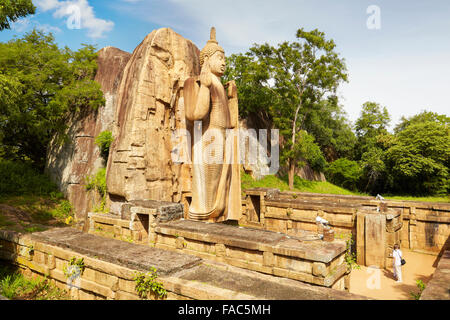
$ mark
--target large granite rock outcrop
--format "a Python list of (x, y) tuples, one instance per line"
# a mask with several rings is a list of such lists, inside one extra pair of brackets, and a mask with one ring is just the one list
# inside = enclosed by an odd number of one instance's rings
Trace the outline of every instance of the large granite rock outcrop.
[(62, 144), (58, 143), (56, 138), (50, 143), (47, 159), (46, 169), (51, 178), (59, 187), (74, 207), (77, 220), (84, 220), (88, 212), (92, 207), (93, 195), (89, 195), (85, 188), (85, 179), (87, 175), (94, 175), (104, 164), (99, 149), (95, 143), (95, 138), (103, 131), (112, 129), (115, 111), (116, 92), (125, 67), (131, 54), (113, 47), (105, 47), (98, 52), (98, 68), (95, 79), (101, 86), (106, 102), (105, 106), (101, 107), (97, 111), (87, 110), (73, 115), (68, 124), (67, 134), (69, 138), (67, 143)]
[(194, 44), (168, 28), (152, 31), (134, 51), (125, 69), (117, 94), (117, 106), (114, 121), (113, 135), (115, 140), (111, 146), (107, 169), (107, 181), (111, 213), (117, 213), (118, 204), (131, 200), (150, 199), (178, 202), (183, 200), (181, 196), (191, 190), (191, 170), (189, 165), (172, 162), (171, 154), (174, 144), (171, 140), (174, 130), (186, 128), (183, 98), (183, 86), (185, 79), (200, 74), (199, 56), (200, 52)]

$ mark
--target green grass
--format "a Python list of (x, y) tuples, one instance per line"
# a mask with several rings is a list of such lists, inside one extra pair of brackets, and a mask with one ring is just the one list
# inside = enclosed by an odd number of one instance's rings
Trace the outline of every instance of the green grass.
[[(352, 195), (363, 195), (363, 194), (350, 191), (340, 187), (328, 182), (310, 181), (302, 179), (297, 176), (294, 180), (294, 188), (292, 191), (302, 192), (321, 193), (335, 194)], [(268, 188), (276, 188), (282, 191), (289, 191), (289, 186), (286, 178), (280, 178), (274, 175), (268, 175), (263, 178), (259, 180), (255, 180), (248, 174), (241, 172), (241, 187), (243, 191), (246, 189), (261, 187)]]
[[(34, 232), (46, 230), (46, 226), (61, 226), (73, 222), (73, 208), (69, 201), (65, 200), (63, 194), (59, 192), (55, 184), (51, 182), (48, 176), (39, 172), (28, 163), (24, 162), (5, 160), (0, 158), (0, 204), (5, 204), (4, 210), (0, 211), (0, 229), (8, 229), (20, 232)], [(15, 213), (6, 206), (13, 207), (22, 211), (30, 218), (30, 221), (19, 217), (15, 218)]]
[[(11, 196), (3, 195), (0, 199), (0, 204), (6, 205), (22, 211), (30, 218), (30, 221), (24, 221), (19, 218), (12, 218), (5, 212), (0, 211), (0, 229), (4, 229), (13, 230), (19, 232), (30, 233), (43, 231), (47, 229), (51, 226), (65, 226), (68, 222), (67, 218), (71, 217), (73, 222), (73, 212), (72, 207), (67, 200), (62, 200), (58, 197), (26, 195), (18, 196)], [(4, 210), (8, 210), (6, 207)]]
[(20, 300), (68, 300), (69, 298), (68, 293), (57, 288), (48, 281), (48, 279), (39, 277), (31, 278), (27, 278), (17, 271), (15, 271), (12, 267), (0, 265), (0, 294), (9, 299)]
[(33, 168), (30, 164), (23, 162), (0, 159), (0, 195), (22, 195), (26, 194), (31, 195), (38, 195), (42, 196), (57, 192), (57, 186), (52, 182), (50, 180), (47, 175), (40, 173)]
[[(364, 196), (368, 196), (367, 194), (351, 191), (335, 185), (329, 182), (310, 181), (299, 178), (297, 175), (294, 180), (294, 189), (291, 191), (327, 194), (347, 195)], [(274, 175), (269, 175), (259, 180), (255, 180), (248, 174), (241, 172), (241, 183), (242, 193), (246, 189), (262, 187), (265, 188), (275, 188), (281, 191), (289, 191), (289, 187), (287, 177), (280, 178)], [(392, 200), (409, 200), (413, 201), (436, 202), (450, 203), (450, 196), (439, 196), (417, 197), (406, 195), (383, 195), (384, 198)]]
[(7, 218), (0, 214), (0, 229), (7, 228), (15, 224), (14, 223), (14, 222), (9, 221)]

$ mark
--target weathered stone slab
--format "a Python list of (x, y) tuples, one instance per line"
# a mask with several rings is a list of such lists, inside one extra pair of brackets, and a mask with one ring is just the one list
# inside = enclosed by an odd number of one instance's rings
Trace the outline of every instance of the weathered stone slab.
[(384, 268), (385, 266), (386, 234), (386, 220), (385, 215), (381, 214), (367, 214), (365, 217), (365, 262), (367, 266), (376, 266), (380, 268)]
[(353, 300), (368, 299), (365, 297), (349, 293), (344, 291), (315, 286), (289, 279), (283, 279), (233, 267), (227, 267), (216, 265), (206, 265), (204, 264), (193, 268), (185, 272), (176, 275), (181, 279), (202, 282), (217, 287), (241, 293), (258, 299), (279, 300)]
[(346, 247), (345, 241), (341, 240), (335, 240), (332, 242), (327, 242), (319, 240), (313, 241), (302, 241), (294, 239), (285, 239), (275, 246), (273, 252), (280, 254), (298, 257), (303, 259), (308, 260), (326, 263), (330, 262), (345, 251)]
[(167, 275), (183, 269), (191, 267), (200, 263), (201, 259), (193, 256), (154, 248), (144, 245), (134, 244), (118, 240), (110, 239), (90, 234), (86, 234), (70, 228), (58, 228), (39, 233), (32, 234), (32, 239), (50, 244), (56, 246), (70, 249), (84, 255), (92, 257), (96, 257), (105, 261), (121, 265), (130, 268), (144, 271), (148, 271), (151, 267), (155, 267), (160, 275)]
[(330, 243), (319, 240), (312, 241), (307, 237), (305, 232), (305, 240), (292, 238), (280, 233), (257, 229), (243, 228), (229, 225), (214, 223), (216, 224), (187, 220), (180, 220), (161, 224), (154, 230), (158, 233), (161, 233), (186, 237), (238, 247), (251, 250), (257, 250), (273, 252), (282, 255), (291, 256), (303, 259), (327, 263), (331, 261), (345, 251), (346, 247), (345, 241), (340, 240), (336, 240)]
[(446, 250), (443, 254), (433, 275), (431, 280), (428, 283), (424, 291), (422, 292), (420, 300), (450, 300), (450, 250)]
[[(133, 200), (129, 202), (136, 207), (141, 207), (152, 210), (153, 208), (159, 216), (159, 221), (163, 222), (168, 221), (179, 219), (183, 217), (184, 209), (183, 204), (164, 201), (152, 200)], [(132, 211), (133, 213), (133, 208)]]
[(163, 228), (178, 231), (184, 231), (192, 233), (201, 234), (203, 239), (230, 245), (252, 249), (258, 248), (258, 244), (276, 244), (282, 239), (287, 237), (285, 235), (269, 231), (245, 228), (218, 223), (207, 223), (189, 220), (180, 220), (166, 223), (161, 223), (156, 229), (156, 233)]

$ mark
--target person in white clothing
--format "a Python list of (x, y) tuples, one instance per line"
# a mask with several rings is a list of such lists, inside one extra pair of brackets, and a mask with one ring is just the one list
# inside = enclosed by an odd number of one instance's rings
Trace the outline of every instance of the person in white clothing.
[(394, 278), (396, 278), (397, 282), (401, 283), (402, 281), (402, 272), (401, 268), (402, 264), (401, 265), (402, 256), (402, 252), (398, 244), (395, 244), (394, 247), (393, 254), (392, 252), (393, 260), (393, 268)]

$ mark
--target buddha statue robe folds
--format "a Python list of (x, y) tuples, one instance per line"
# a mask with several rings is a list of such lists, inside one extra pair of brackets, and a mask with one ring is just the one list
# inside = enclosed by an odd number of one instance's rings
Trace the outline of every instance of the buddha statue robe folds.
[(239, 154), (239, 135), (237, 90), (234, 81), (229, 82), (224, 86), (221, 81), (226, 67), (224, 51), (218, 44), (215, 38), (215, 29), (211, 28), (211, 38), (200, 54), (201, 76), (187, 79), (184, 85), (184, 98), (186, 119), (193, 122), (192, 174), (192, 199), (189, 209), (189, 219), (213, 222), (219, 222), (227, 220), (239, 220), (241, 213), (241, 200)]

